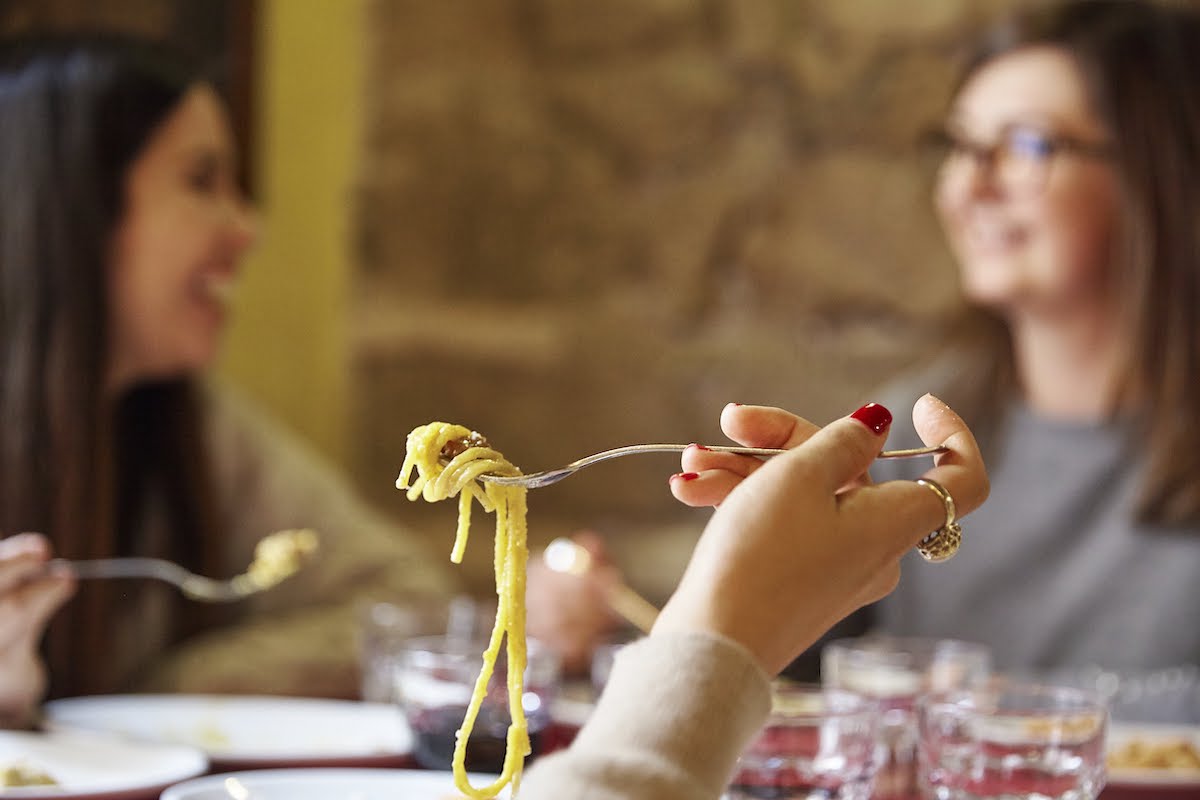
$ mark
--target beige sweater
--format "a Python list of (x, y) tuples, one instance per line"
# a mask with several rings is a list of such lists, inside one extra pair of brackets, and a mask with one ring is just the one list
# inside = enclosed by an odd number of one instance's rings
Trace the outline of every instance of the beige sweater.
[(766, 721), (770, 708), (770, 684), (767, 676), (743, 647), (727, 639), (699, 634), (652, 635), (621, 650), (605, 690), (591, 718), (568, 749), (537, 761), (521, 785), (519, 800), (701, 800), (720, 797), (730, 779), (739, 754)]
[(254, 546), (261, 537), (273, 530), (304, 527), (317, 529), (322, 539), (319, 559), (275, 589), (245, 601), (244, 615), (237, 624), (212, 630), (164, 651), (173, 624), (162, 585), (129, 586), (139, 597), (114, 623), (112, 659), (120, 659), (124, 681), (113, 690), (261, 693), (354, 697), (358, 693), (357, 636), (361, 611), (370, 601), (449, 592), (451, 581), (448, 566), (449, 541), (426, 542), (365, 505), (339, 473), (320, 459), (299, 439), (245, 401), (223, 390), (211, 393), (210, 435), (218, 483), (220, 509), (229, 533), (226, 575), (240, 573), (253, 559)]

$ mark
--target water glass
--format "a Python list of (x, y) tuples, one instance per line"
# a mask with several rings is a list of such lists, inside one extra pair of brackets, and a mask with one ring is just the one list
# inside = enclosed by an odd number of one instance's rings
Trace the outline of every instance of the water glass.
[(923, 797), (939, 800), (1036, 800), (1094, 800), (1104, 787), (1108, 710), (1102, 698), (1094, 692), (1072, 688), (999, 679), (983, 689), (931, 693), (918, 702), (918, 778)]
[[(457, 732), (461, 726), (482, 666), (482, 656), (488, 642), (480, 640), (466, 641), (444, 635), (409, 640), (401, 650), (395, 672), (398, 698), (414, 737), (414, 757), (420, 767), (447, 771), (452, 765)], [(502, 648), (467, 746), (466, 765), (470, 772), (501, 773), (505, 759), (507, 731), (510, 723), (506, 653)], [(559, 689), (561, 672), (558, 656), (534, 640), (528, 640), (522, 704), (528, 725), (533, 756), (546, 750), (546, 733), (551, 721), (551, 705)]]
[(949, 639), (872, 635), (832, 641), (822, 651), (822, 683), (827, 686), (848, 690), (874, 698), (880, 703), (882, 715), (880, 736), (884, 746), (884, 756), (876, 783), (874, 800), (909, 800), (918, 796), (916, 773), (916, 721), (914, 713), (917, 698), (926, 692), (968, 688), (984, 684), (991, 675), (991, 650), (981, 644)]
[(465, 595), (450, 597), (414, 597), (402, 602), (376, 602), (363, 609), (359, 621), (360, 696), (364, 701), (387, 703), (396, 702), (395, 672), (400, 653), (409, 640), (419, 637), (449, 633), (462, 639), (475, 639), (489, 635), (494, 616), (494, 607)]
[(878, 745), (879, 711), (876, 702), (854, 693), (810, 684), (777, 684), (773, 690), (772, 712), (764, 728), (741, 755), (732, 781), (725, 796), (729, 800), (747, 800), (765, 798), (780, 800), (868, 800), (881, 756)]

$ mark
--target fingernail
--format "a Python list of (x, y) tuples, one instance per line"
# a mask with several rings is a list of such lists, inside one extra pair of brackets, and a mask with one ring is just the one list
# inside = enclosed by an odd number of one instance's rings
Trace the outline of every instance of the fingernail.
[(892, 422), (892, 415), (888, 409), (878, 403), (868, 403), (853, 413), (851, 417), (864, 424), (877, 435), (882, 434)]
[(671, 476), (670, 480), (673, 481), (677, 479), (685, 482), (697, 479), (700, 474), (693, 472), (687, 472), (683, 473), (678, 473)]
[(699, 443), (692, 442), (689, 446), (698, 450), (704, 451), (708, 451), (711, 449)]
[(32, 533), (18, 533), (0, 540), (0, 550), (7, 559), (30, 554), (41, 555), (45, 550), (44, 540), (39, 535)]

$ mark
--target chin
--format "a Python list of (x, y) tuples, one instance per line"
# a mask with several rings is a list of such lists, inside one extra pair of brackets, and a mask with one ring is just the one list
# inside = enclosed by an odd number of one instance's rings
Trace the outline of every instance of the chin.
[(965, 267), (960, 270), (960, 280), (961, 292), (970, 303), (989, 308), (1002, 309), (1018, 301), (1024, 291), (1015, 275), (1015, 270), (1012, 265), (993, 262), (975, 267)]
[(217, 347), (210, 348), (199, 348), (187, 353), (182, 353), (169, 361), (164, 361), (155, 372), (154, 378), (158, 380), (174, 380), (201, 377), (209, 371), (215, 363), (217, 354)]

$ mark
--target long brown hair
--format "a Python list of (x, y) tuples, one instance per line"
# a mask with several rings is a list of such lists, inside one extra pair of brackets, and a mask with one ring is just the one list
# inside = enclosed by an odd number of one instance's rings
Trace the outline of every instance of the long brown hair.
[[(199, 76), (173, 54), (151, 43), (117, 37), (58, 37), (4, 42), (0, 52), (0, 304), (0, 534), (39, 530), (49, 537), (58, 556), (91, 559), (133, 552), (132, 532), (144, 523), (151, 496), (159, 499), (170, 533), (158, 554), (202, 568), (212, 565), (213, 515), (197, 392), (185, 379), (138, 387), (114, 400), (104, 390), (110, 355), (108, 282), (110, 242), (123, 214), (126, 173), (152, 134)], [(106, 689), (103, 650), (113, 600), (108, 585), (84, 583), (79, 594), (52, 623), (47, 644), (53, 694), (80, 693)]]
[[(1200, 16), (1188, 9), (1139, 0), (1074, 0), (1048, 8), (1041, 7), (1013, 18), (989, 32), (963, 74), (960, 86), (981, 67), (1001, 55), (1031, 46), (1050, 45), (1070, 54), (1080, 70), (1093, 107), (1110, 133), (1122, 204), (1113, 260), (1118, 295), (1126, 299), (1114, 324), (1125, 332), (1127, 379), (1114, 401), (1113, 414), (1136, 412), (1142, 426), (1137, 435), (1145, 439), (1145, 478), (1135, 512), (1138, 522), (1169, 525), (1200, 522), (1200, 326), (1197, 315), (1200, 304), (1200, 90)], [(986, 404), (1012, 388), (1011, 342), (992, 321), (985, 322), (989, 366), (1000, 369), (981, 383), (972, 374), (974, 401)]]

